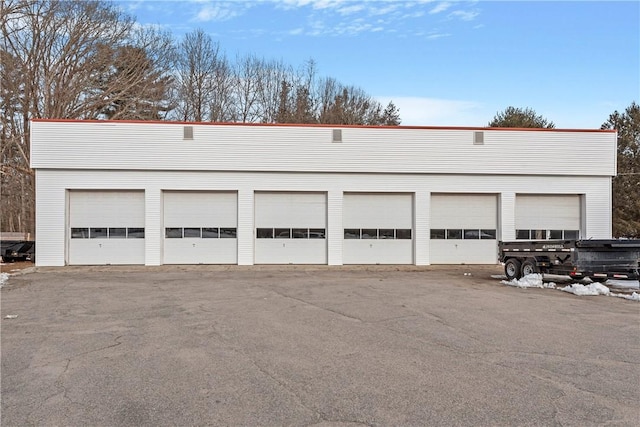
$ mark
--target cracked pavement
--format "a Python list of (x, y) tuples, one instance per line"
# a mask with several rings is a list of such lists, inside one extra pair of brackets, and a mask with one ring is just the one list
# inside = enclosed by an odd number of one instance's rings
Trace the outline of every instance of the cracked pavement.
[[(1, 425), (130, 426), (200, 425), (251, 426), (514, 426), (640, 426), (640, 304), (616, 298), (584, 297), (541, 289), (521, 289), (504, 286), (490, 275), (500, 273), (500, 266), (360, 267), (251, 266), (165, 266), (157, 267), (87, 267), (37, 268), (35, 272), (12, 277), (1, 291)], [(16, 319), (4, 319), (5, 314), (18, 314)]]

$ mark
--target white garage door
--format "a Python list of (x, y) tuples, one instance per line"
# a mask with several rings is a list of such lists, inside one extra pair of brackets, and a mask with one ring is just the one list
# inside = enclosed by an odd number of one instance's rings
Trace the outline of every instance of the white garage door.
[(496, 194), (431, 194), (430, 263), (435, 264), (497, 264), (497, 218), (498, 200)]
[(343, 202), (343, 226), (344, 230), (343, 253), (343, 264), (413, 264), (413, 195), (408, 193), (398, 194), (373, 194), (349, 193), (344, 195)]
[(164, 264), (237, 264), (237, 192), (176, 191), (164, 191), (163, 195), (164, 215)]
[(516, 199), (516, 216), (515, 220), (516, 232), (516, 239), (533, 240), (560, 239), (578, 239), (581, 221), (580, 210), (580, 195), (533, 195), (517, 194)]
[(68, 263), (72, 265), (133, 264), (145, 264), (145, 200), (143, 191), (82, 191), (70, 190), (69, 195), (69, 224)]
[(256, 192), (255, 197), (255, 264), (327, 264), (327, 241), (326, 237), (327, 211), (326, 193), (272, 192)]

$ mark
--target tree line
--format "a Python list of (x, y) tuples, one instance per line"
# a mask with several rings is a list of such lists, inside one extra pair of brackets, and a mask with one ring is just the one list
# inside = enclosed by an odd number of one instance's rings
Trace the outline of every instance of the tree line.
[(401, 121), (398, 110), (392, 102), (384, 106), (359, 87), (344, 84), (332, 77), (320, 77), (313, 59), (297, 67), (251, 54), (230, 59), (204, 31), (196, 30), (176, 41), (169, 32), (138, 25), (133, 17), (124, 13), (112, 2), (100, 0), (77, 1), (55, 0), (5, 0), (0, 3), (1, 44), (0, 49), (0, 137), (2, 164), (0, 179), (2, 213), (0, 227), (3, 231), (34, 232), (34, 174), (29, 165), (29, 121), (34, 118), (129, 120), (171, 120), (205, 122), (357, 124), (398, 126)]

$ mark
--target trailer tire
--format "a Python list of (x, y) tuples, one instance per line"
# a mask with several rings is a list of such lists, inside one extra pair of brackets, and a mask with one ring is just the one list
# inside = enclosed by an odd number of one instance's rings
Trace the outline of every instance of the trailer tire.
[(510, 258), (505, 262), (505, 266), (504, 268), (506, 276), (508, 280), (519, 279), (521, 278), (521, 265), (520, 261), (514, 258)]
[(539, 273), (539, 270), (537, 266), (535, 261), (531, 259), (527, 259), (522, 263), (521, 270), (521, 275), (524, 276), (531, 274)]

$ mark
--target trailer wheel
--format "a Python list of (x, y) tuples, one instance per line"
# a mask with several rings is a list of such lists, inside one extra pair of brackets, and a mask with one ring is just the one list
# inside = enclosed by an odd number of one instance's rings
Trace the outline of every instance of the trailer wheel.
[(514, 258), (509, 258), (505, 263), (505, 274), (508, 280), (519, 279), (521, 276), (521, 265), (520, 261)]
[(522, 263), (521, 271), (522, 275), (522, 276), (526, 276), (530, 274), (539, 273), (539, 270), (534, 260), (528, 259)]

